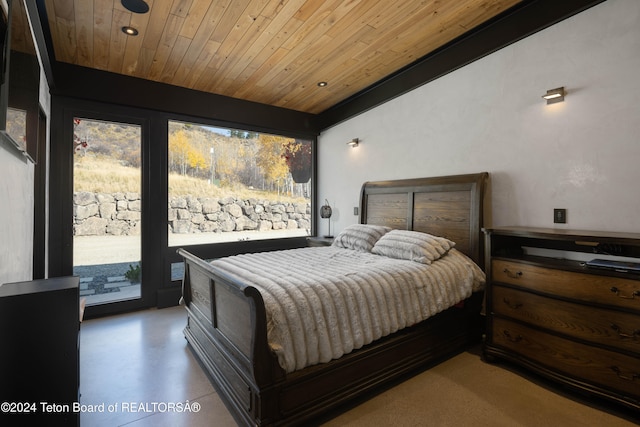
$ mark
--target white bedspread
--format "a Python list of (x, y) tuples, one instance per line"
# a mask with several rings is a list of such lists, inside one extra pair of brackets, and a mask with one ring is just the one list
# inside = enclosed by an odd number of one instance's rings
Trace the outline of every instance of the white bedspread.
[(265, 302), (268, 326), (268, 341), (284, 370), (290, 372), (340, 357), (377, 339), (426, 319), (458, 303), (483, 286), (485, 278), (484, 273), (471, 260), (455, 249), (433, 264), (428, 265), (335, 247), (311, 247), (299, 249), (232, 256), (212, 261), (213, 265), (255, 287), (259, 290)]

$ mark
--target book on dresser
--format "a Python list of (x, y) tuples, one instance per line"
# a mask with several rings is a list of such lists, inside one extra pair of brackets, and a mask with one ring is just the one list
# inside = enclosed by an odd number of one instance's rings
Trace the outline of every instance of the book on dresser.
[[(618, 268), (624, 265), (633, 267), (640, 258), (640, 233), (613, 233), (516, 227), (485, 228), (487, 263), (486, 315), (487, 321), (483, 353), (486, 361), (505, 360), (522, 366), (583, 394), (602, 398), (633, 411), (640, 411), (640, 275), (631, 268)], [(587, 260), (603, 258), (607, 261), (590, 266)]]

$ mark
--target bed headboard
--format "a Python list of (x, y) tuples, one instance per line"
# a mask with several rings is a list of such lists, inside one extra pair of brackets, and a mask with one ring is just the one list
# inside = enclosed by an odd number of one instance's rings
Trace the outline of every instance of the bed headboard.
[(366, 182), (362, 187), (360, 205), (360, 223), (367, 224), (384, 225), (393, 228), (419, 231), (448, 238), (456, 243), (456, 248), (474, 260), (479, 266), (483, 267), (483, 243), (482, 236), (484, 200), (485, 190), (489, 174), (484, 173), (437, 177), (386, 181)]

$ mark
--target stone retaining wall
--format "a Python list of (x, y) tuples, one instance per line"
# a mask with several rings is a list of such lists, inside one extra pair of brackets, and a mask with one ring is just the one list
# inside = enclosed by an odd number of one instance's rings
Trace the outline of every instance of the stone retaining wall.
[[(199, 198), (189, 196), (172, 198), (169, 203), (169, 231), (174, 233), (227, 232), (247, 230), (263, 231), (289, 229), (309, 229), (311, 221), (310, 203), (291, 203), (252, 199), (242, 200), (229, 197), (220, 199), (214, 198)], [(76, 192), (74, 196), (74, 236), (93, 235), (140, 235), (141, 201), (139, 193), (119, 193), (111, 194), (84, 192)]]

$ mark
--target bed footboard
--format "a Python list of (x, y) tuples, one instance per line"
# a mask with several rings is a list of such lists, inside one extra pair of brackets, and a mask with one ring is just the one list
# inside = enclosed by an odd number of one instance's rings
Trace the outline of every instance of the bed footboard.
[(238, 283), (217, 270), (208, 263), (180, 248), (178, 252), (185, 260), (185, 271), (183, 281), (183, 297), (188, 315), (188, 322), (184, 332), (186, 338), (207, 372), (226, 399), (236, 417), (242, 417), (237, 421), (248, 425), (255, 424), (255, 419), (260, 418), (261, 406), (265, 404), (260, 398), (260, 390), (282, 380), (285, 374), (268, 346), (264, 303), (260, 294), (255, 288)]

